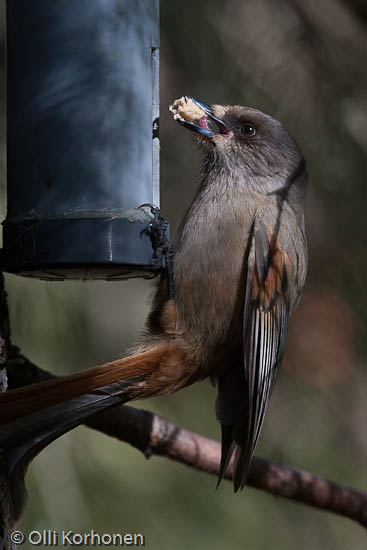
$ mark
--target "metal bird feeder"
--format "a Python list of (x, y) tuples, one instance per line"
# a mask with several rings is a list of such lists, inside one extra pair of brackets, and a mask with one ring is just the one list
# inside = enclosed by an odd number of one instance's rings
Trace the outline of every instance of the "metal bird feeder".
[(113, 280), (153, 274), (151, 240), (142, 231), (151, 220), (150, 213), (137, 207), (144, 202), (159, 205), (158, 73), (159, 35), (159, 0), (15, 0), (7, 1), (8, 132), (7, 167), (8, 172), (7, 211), (3, 234), (2, 269), (20, 275), (50, 280), (75, 279), (104, 279)]

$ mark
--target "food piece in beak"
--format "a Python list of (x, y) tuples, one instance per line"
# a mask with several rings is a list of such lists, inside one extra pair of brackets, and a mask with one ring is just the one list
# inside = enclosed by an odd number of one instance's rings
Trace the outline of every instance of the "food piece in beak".
[[(229, 131), (223, 121), (213, 115), (210, 105), (195, 99), (189, 96), (183, 96), (175, 101), (172, 105), (170, 105), (169, 109), (173, 114), (174, 119), (187, 128), (195, 132), (208, 139), (212, 139), (214, 135), (222, 134), (229, 134)], [(208, 120), (214, 121), (218, 128), (218, 131), (216, 132), (209, 128), (208, 124)]]
[(169, 109), (173, 114), (174, 119), (183, 121), (188, 120), (193, 121), (200, 120), (205, 114), (204, 110), (194, 101), (190, 97), (182, 96), (182, 97), (174, 101), (174, 104), (170, 105)]

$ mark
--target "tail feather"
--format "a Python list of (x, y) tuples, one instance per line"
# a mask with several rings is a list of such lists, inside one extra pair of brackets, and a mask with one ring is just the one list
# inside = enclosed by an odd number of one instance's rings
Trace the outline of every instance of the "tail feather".
[(130, 381), (131, 391), (131, 397), (135, 397), (133, 383), (145, 378), (156, 370), (168, 350), (164, 345), (156, 348), (109, 363), (82, 371), (70, 376), (58, 378), (0, 394), (0, 443), (2, 432), (1, 426), (15, 420), (57, 404), (88, 394), (98, 395), (106, 387), (116, 383)]
[(123, 383), (115, 384), (99, 389), (97, 393), (81, 396), (37, 411), (7, 423), (0, 428), (0, 440), (4, 457), (10, 496), (12, 520), (13, 524), (19, 519), (24, 509), (27, 497), (24, 485), (24, 477), (28, 466), (32, 459), (44, 449), (48, 444), (85, 420), (88, 416), (123, 403), (129, 400), (128, 396), (123, 395), (129, 385), (129, 380)]
[(122, 404), (133, 399), (146, 397), (159, 393), (174, 391), (187, 384), (187, 379), (183, 375), (182, 352), (173, 346), (163, 343), (117, 361), (83, 371), (67, 377), (50, 380), (0, 394), (0, 446), (3, 451), (4, 465), (7, 471), (12, 508), (12, 517), (14, 522), (21, 516), (26, 500), (26, 493), (24, 487), (24, 476), (28, 465), (35, 456), (50, 443), (94, 414)]

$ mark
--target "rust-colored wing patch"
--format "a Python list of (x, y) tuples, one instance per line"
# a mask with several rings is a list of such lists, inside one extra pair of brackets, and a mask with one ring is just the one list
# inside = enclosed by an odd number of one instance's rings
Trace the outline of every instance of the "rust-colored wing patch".
[[(251, 293), (251, 298), (261, 310), (267, 311), (272, 309), (277, 299), (283, 299), (288, 307), (288, 287), (291, 269), (291, 263), (288, 254), (282, 250), (276, 241), (270, 233), (265, 243), (262, 238), (255, 238), (255, 269), (252, 276)], [(265, 233), (263, 228), (260, 233)]]
[[(233, 371), (226, 381), (222, 380), (219, 386), (219, 418), (222, 424), (223, 439), (222, 448), (222, 458), (219, 481), (223, 475), (231, 454), (235, 449), (234, 478), (234, 489), (237, 490), (245, 485), (253, 454), (263, 422), (267, 405), (280, 363), (286, 339), (289, 310), (289, 285), (292, 267), (290, 259), (277, 240), (259, 220), (255, 220), (251, 234), (248, 248), (245, 298), (243, 324), (243, 344), (244, 372)], [(232, 393), (231, 414), (226, 410), (226, 384)]]

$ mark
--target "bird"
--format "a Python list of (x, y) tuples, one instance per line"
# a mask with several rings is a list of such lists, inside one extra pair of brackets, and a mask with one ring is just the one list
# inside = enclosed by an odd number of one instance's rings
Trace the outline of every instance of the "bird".
[(307, 273), (307, 243), (305, 233), (304, 210), (308, 186), (308, 176), (305, 159), (296, 141), (279, 121), (256, 109), (239, 105), (212, 105), (184, 95), (170, 107), (177, 122), (193, 133), (202, 154), (201, 174), (198, 190), (180, 225), (173, 243), (173, 262), (170, 270), (162, 272), (147, 322), (145, 336), (122, 359), (61, 378), (10, 391), (0, 395), (0, 444), (9, 449), (20, 447), (28, 440), (27, 453), (32, 456), (35, 440), (39, 448), (49, 441), (80, 423), (90, 414), (128, 401), (171, 393), (208, 378), (218, 387), (215, 411), (222, 433), (222, 449), (218, 485), (233, 457), (233, 486), (235, 492), (245, 486), (255, 448), (258, 441), (268, 403), (283, 357), (289, 320), (298, 304)]

